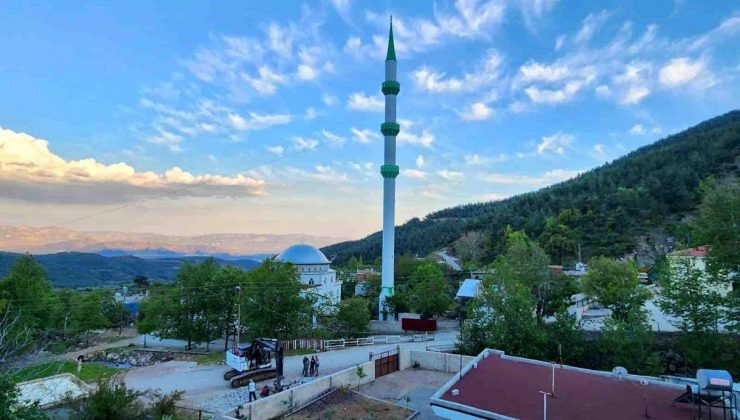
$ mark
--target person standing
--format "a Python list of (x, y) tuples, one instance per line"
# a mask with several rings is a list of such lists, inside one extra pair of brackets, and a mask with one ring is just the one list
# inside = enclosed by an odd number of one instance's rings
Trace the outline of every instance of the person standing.
[(318, 355), (316, 355), (315, 358), (315, 365), (314, 376), (318, 377), (319, 375), (319, 366), (320, 364)]
[(254, 397), (255, 402), (257, 400), (256, 391), (256, 385), (253, 380), (250, 380), (249, 384), (248, 385), (249, 398), (249, 402), (252, 402)]
[(303, 369), (302, 374), (304, 377), (308, 376), (309, 362), (309, 358), (308, 360), (307, 356), (304, 356), (303, 363)]
[(315, 359), (313, 355), (310, 360), (310, 369), (309, 376), (314, 376), (315, 368)]

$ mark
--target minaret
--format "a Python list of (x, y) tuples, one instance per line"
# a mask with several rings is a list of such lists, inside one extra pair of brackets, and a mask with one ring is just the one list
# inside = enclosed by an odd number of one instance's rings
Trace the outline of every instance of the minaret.
[(383, 178), (383, 236), (382, 259), (382, 281), (379, 299), (379, 320), (386, 320), (383, 314), (385, 299), (394, 294), (394, 255), (395, 233), (395, 179), (399, 173), (399, 168), (396, 164), (396, 137), (399, 132), (399, 125), (396, 121), (396, 100), (400, 89), (400, 85), (396, 78), (397, 63), (395, 53), (391, 18), (387, 55), (385, 63), (385, 80), (382, 85), (382, 91), (385, 96), (385, 122), (381, 124), (381, 131), (384, 136), (384, 163), (381, 167), (381, 174)]

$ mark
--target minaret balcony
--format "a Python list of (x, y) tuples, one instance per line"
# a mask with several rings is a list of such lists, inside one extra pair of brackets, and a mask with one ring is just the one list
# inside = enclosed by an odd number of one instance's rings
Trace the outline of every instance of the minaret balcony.
[(382, 93), (385, 95), (397, 95), (400, 91), (400, 84), (398, 81), (390, 80), (388, 81), (384, 81), (382, 84)]
[(381, 124), (381, 133), (385, 136), (395, 136), (399, 133), (400, 129), (400, 127), (398, 123), (392, 122), (385, 122)]
[(398, 176), (400, 171), (399, 166), (395, 165), (382, 165), (380, 171), (383, 178), (395, 178)]

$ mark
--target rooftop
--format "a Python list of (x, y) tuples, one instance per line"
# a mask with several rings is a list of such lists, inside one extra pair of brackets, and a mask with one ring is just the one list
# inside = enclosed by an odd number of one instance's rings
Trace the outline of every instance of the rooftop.
[(705, 257), (708, 250), (708, 246), (704, 245), (699, 247), (680, 250), (675, 251), (667, 255), (670, 256), (680, 256), (701, 257)]
[(330, 262), (324, 254), (320, 250), (313, 246), (306, 244), (298, 244), (289, 247), (282, 252), (277, 257), (278, 260), (284, 262), (289, 262), (298, 265), (329, 264)]
[[(449, 410), (453, 413), (464, 413), (485, 418), (495, 418), (502, 415), (517, 418), (543, 418), (542, 391), (551, 392), (553, 368), (550, 363), (504, 355), (501, 351), (485, 350), (464, 369), (462, 379), (458, 374), (431, 398), (431, 405), (437, 408), (434, 412)], [(678, 403), (673, 406), (673, 400), (684, 392), (684, 388), (679, 385), (665, 383), (657, 380), (629, 375), (619, 378), (608, 372), (594, 371), (566, 366), (555, 365), (555, 398), (548, 398), (548, 419), (599, 419), (608, 420), (645, 418), (645, 409), (651, 419), (692, 419), (692, 406)], [(460, 395), (454, 396), (452, 390), (458, 390)], [(477, 362), (477, 368), (472, 367)]]

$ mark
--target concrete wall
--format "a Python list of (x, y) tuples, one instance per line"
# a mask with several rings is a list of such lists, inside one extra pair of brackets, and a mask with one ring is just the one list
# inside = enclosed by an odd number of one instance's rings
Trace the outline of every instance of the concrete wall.
[(422, 351), (411, 351), (401, 352), (408, 354), (404, 357), (401, 357), (400, 366), (402, 370), (412, 366), (417, 362), (420, 369), (451, 373), (459, 372), (461, 364), (464, 368), (464, 366), (473, 360), (474, 356), (463, 356), (454, 354), (446, 353)]
[[(310, 403), (322, 393), (332, 387), (336, 388), (347, 387), (358, 387), (359, 379), (356, 374), (356, 367), (352, 367), (295, 387), (277, 394), (244, 405), (242, 412), (249, 420), (268, 420), (285, 414), (293, 409), (301, 407)], [(365, 384), (375, 380), (375, 367), (373, 361), (361, 364), (366, 376), (360, 383)], [(233, 418), (234, 410), (223, 413), (223, 418), (228, 419)]]

